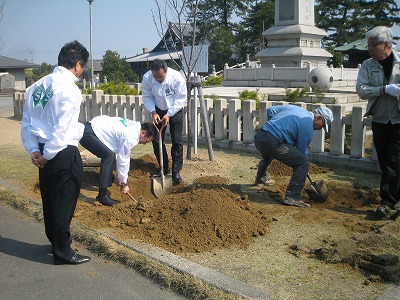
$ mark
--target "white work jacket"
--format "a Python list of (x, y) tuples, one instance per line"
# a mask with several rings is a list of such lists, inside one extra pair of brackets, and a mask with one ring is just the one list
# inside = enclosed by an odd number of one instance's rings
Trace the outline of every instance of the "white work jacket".
[(103, 144), (112, 151), (117, 154), (117, 162), (116, 166), (118, 177), (122, 183), (126, 183), (128, 178), (128, 174), (130, 167), (130, 159), (131, 149), (139, 143), (141, 128), (140, 122), (134, 122), (134, 121), (119, 117), (101, 116), (97, 116), (90, 121), (93, 130), (96, 135)]
[(29, 153), (39, 151), (39, 143), (44, 143), (43, 155), (45, 159), (50, 160), (69, 145), (77, 146), (83, 134), (84, 129), (84, 125), (78, 122), (82, 97), (81, 92), (75, 83), (79, 80), (72, 72), (61, 66), (56, 66), (51, 74), (44, 77), (29, 87), (26, 92), (26, 100), (24, 105), (22, 122), (21, 137), (25, 150)]
[(145, 74), (142, 81), (142, 98), (146, 109), (150, 112), (154, 111), (156, 105), (161, 110), (167, 110), (167, 114), (172, 117), (186, 105), (187, 97), (187, 89), (185, 80), (179, 72), (168, 67), (166, 78), (161, 84), (153, 77), (151, 70), (146, 73)]

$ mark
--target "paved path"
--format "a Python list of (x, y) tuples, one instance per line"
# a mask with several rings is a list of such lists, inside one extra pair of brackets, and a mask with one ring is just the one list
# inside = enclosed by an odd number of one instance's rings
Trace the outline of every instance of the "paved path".
[(163, 290), (159, 284), (133, 270), (99, 257), (88, 251), (78, 244), (73, 242), (74, 249), (78, 248), (80, 254), (92, 256), (92, 260), (87, 263), (75, 266), (67, 265), (54, 266), (51, 251), (51, 247), (44, 234), (44, 224), (0, 202), (0, 264), (1, 274), (0, 279), (1, 299), (5, 300), (12, 299), (94, 299), (98, 300), (105, 299), (168, 299), (173, 300), (188, 299), (167, 290)]

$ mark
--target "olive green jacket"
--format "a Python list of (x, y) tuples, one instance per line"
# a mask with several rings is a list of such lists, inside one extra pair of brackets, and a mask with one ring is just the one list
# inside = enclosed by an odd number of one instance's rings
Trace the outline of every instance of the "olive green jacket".
[(361, 99), (368, 100), (365, 117), (371, 115), (374, 122), (386, 124), (390, 121), (394, 124), (400, 123), (400, 103), (398, 97), (394, 97), (384, 92), (384, 85), (396, 83), (400, 85), (400, 58), (398, 53), (393, 50), (394, 56), (393, 67), (389, 82), (385, 77), (383, 68), (379, 62), (371, 58), (364, 61), (359, 71), (357, 80), (356, 89), (357, 93)]

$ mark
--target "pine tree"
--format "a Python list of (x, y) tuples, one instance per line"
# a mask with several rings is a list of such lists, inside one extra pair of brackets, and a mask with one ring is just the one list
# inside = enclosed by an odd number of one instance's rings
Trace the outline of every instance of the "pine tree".
[(381, 25), (391, 27), (395, 24), (400, 22), (398, 15), (400, 11), (395, 0), (378, 0), (374, 1), (364, 0), (316, 0), (315, 12), (316, 26), (326, 31), (329, 35), (323, 41), (324, 46), (331, 48), (343, 45), (350, 42), (363, 38), (366, 32), (376, 26)]
[(255, 54), (266, 47), (267, 42), (262, 35), (263, 31), (273, 26), (274, 25), (275, 5), (273, 0), (267, 0), (253, 4), (247, 12), (243, 14), (243, 18), (237, 27), (236, 40), (236, 44), (239, 50), (239, 57), (240, 61), (244, 61), (247, 54), (253, 59)]

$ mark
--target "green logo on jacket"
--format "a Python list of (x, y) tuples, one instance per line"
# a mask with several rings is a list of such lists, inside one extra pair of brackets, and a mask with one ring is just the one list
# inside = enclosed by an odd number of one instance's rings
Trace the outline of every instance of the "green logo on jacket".
[(131, 120), (123, 118), (120, 118), (120, 122), (126, 127), (134, 125), (134, 122)]
[(33, 106), (35, 107), (40, 103), (41, 106), (44, 110), (44, 108), (48, 102), (53, 96), (53, 90), (51, 85), (46, 89), (45, 90), (43, 84), (41, 84), (35, 89), (32, 95), (33, 101)]

